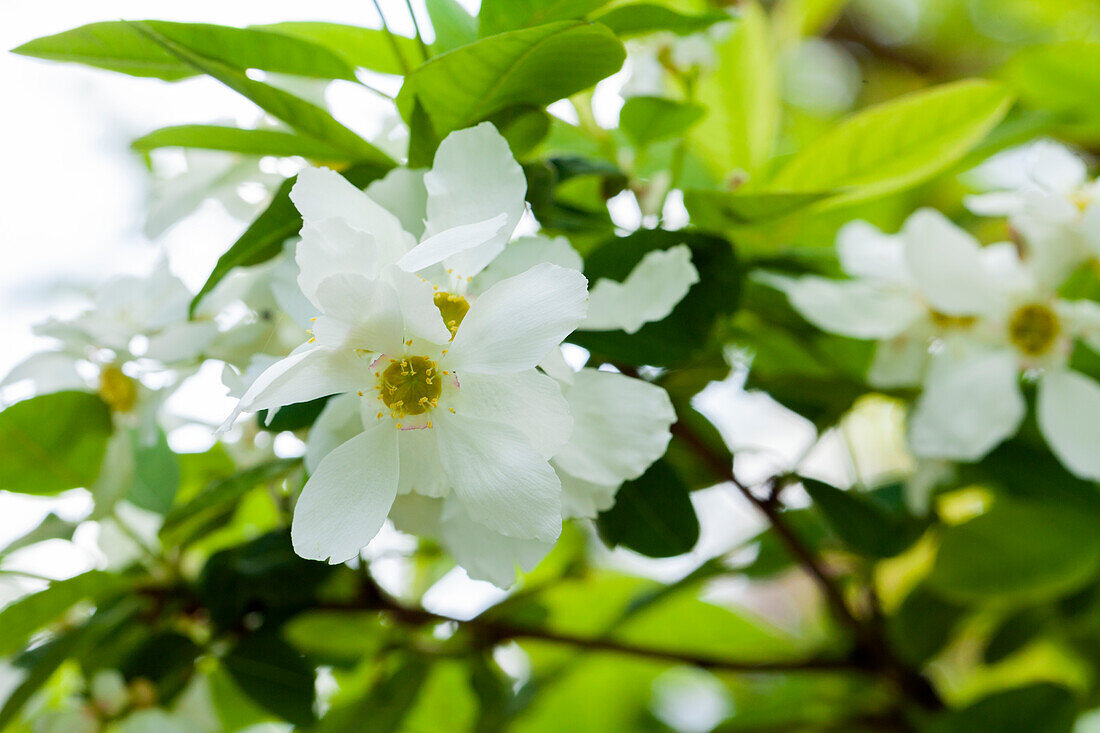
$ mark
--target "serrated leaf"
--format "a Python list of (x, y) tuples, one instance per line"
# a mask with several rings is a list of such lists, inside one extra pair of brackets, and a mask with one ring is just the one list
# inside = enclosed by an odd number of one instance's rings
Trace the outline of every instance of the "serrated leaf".
[(618, 70), (626, 55), (620, 41), (605, 27), (588, 23), (565, 21), (489, 37), (433, 58), (407, 76), (397, 99), (398, 106), (406, 120), (410, 119), (415, 99), (420, 99), (440, 138), (452, 131), (470, 126), (507, 107), (515, 105), (543, 106), (589, 87)]
[(602, 538), (611, 546), (621, 545), (650, 557), (669, 557), (689, 552), (699, 539), (699, 522), (686, 487), (673, 470), (660, 460), (654, 463), (640, 478), (625, 483), (616, 494), (615, 506), (599, 515), (598, 525)]
[[(178, 23), (150, 20), (141, 23), (191, 48), (197, 54), (240, 70), (255, 69), (317, 78), (355, 80), (354, 71), (344, 60), (324, 47), (302, 39), (258, 29), (246, 29), (201, 23)], [(155, 43), (124, 20), (94, 23), (31, 41), (16, 48), (12, 52), (46, 59), (80, 63), (136, 76), (173, 80), (194, 76), (201, 71)]]
[(916, 184), (945, 169), (964, 155), (1001, 121), (1011, 104), (1011, 97), (1002, 85), (982, 80), (965, 80), (935, 87), (868, 108), (843, 121), (800, 151), (764, 184), (770, 189), (794, 191), (814, 191), (842, 187), (856, 189), (833, 200), (843, 202), (880, 195)]
[(64, 490), (91, 486), (99, 474), (109, 438), (113, 429), (110, 409), (97, 395), (75, 391), (65, 391), (33, 397), (16, 403), (0, 412), (0, 490), (43, 495), (55, 494)]

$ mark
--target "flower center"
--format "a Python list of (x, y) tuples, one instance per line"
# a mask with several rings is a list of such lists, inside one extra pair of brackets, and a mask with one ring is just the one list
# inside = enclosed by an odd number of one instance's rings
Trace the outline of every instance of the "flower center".
[(463, 296), (440, 291), (434, 294), (433, 300), (453, 338), (458, 328), (470, 307), (469, 303)]
[(1060, 328), (1057, 316), (1048, 306), (1040, 304), (1028, 304), (1017, 309), (1010, 318), (1008, 328), (1010, 339), (1019, 350), (1028, 356), (1040, 356), (1050, 349), (1059, 333)]
[(124, 374), (121, 369), (116, 366), (107, 366), (101, 370), (100, 375), (99, 395), (114, 412), (125, 413), (131, 411), (137, 402), (137, 387), (133, 379)]
[(420, 415), (437, 406), (442, 390), (442, 376), (439, 372), (435, 362), (426, 356), (410, 356), (399, 359), (391, 359), (389, 364), (380, 374), (377, 389), (381, 400), (390, 411), (391, 418), (397, 419), (412, 415)]
[(930, 310), (930, 317), (934, 325), (943, 330), (969, 327), (975, 323), (977, 319), (973, 316), (965, 315), (960, 316), (947, 314), (934, 310)]

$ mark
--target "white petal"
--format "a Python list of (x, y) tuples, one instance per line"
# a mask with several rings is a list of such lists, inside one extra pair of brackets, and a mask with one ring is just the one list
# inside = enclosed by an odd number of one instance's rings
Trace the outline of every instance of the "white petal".
[(433, 428), (438, 442), (440, 458), (454, 493), (464, 504), (471, 518), (491, 529), (511, 537), (555, 541), (561, 531), (561, 490), (559, 480), (545, 459), (534, 449), (520, 432), (509, 426), (469, 417), (440, 413)]
[(793, 308), (809, 322), (825, 331), (862, 339), (889, 338), (899, 334), (924, 314), (924, 308), (907, 292), (894, 286), (859, 280), (840, 281), (814, 276), (794, 278), (763, 274), (756, 278), (785, 292)]
[(483, 245), (496, 237), (507, 222), (507, 216), (503, 213), (486, 220), (459, 225), (427, 237), (397, 261), (397, 266), (408, 272), (416, 272), (441, 262), (445, 259), (469, 249)]
[(295, 260), (299, 270), (297, 284), (303, 294), (315, 308), (321, 309), (316, 294), (317, 288), (322, 281), (335, 274), (357, 274), (372, 279), (377, 277), (381, 266), (381, 256), (372, 236), (351, 228), (343, 219), (333, 219), (306, 223), (301, 232), (301, 239), (295, 248)]
[(415, 493), (398, 495), (390, 511), (389, 517), (397, 529), (406, 533), (429, 537), (439, 537), (443, 507), (443, 500), (420, 495)]
[(456, 369), (489, 374), (520, 371), (534, 367), (569, 335), (585, 317), (587, 305), (587, 281), (581, 273), (551, 264), (542, 264), (514, 277), (501, 281), (490, 288), (473, 303), (457, 331), (447, 359)]
[(360, 416), (359, 404), (360, 400), (354, 392), (335, 396), (327, 402), (324, 408), (309, 430), (306, 453), (304, 459), (307, 470), (311, 473), (315, 472), (323, 459), (334, 449), (352, 438), (363, 430), (363, 422)]
[(540, 235), (519, 238), (507, 244), (503, 250), (477, 277), (474, 282), (476, 292), (481, 292), (503, 279), (517, 275), (540, 263), (549, 263), (580, 271), (583, 270), (583, 260), (566, 238), (561, 236), (553, 238)]
[(1092, 203), (1085, 211), (1081, 219), (1080, 228), (1081, 236), (1093, 257), (1100, 257), (1100, 203)]
[(318, 343), (349, 352), (357, 348), (382, 353), (393, 353), (401, 350), (405, 338), (404, 321), (396, 290), (385, 280), (370, 280), (358, 274), (337, 274), (328, 277), (318, 285), (317, 297), (323, 313), (314, 324), (313, 333)]
[(575, 378), (575, 371), (565, 359), (564, 355), (561, 348), (555, 348), (540, 362), (538, 366), (544, 373), (565, 385), (573, 384)]
[(211, 345), (218, 335), (218, 327), (213, 321), (181, 321), (167, 327), (149, 338), (147, 348), (143, 356), (160, 361), (165, 364), (196, 360)]
[(1057, 370), (1044, 375), (1039, 386), (1037, 404), (1037, 416), (1040, 429), (1054, 453), (1067, 468), (1079, 477), (1095, 481), (1100, 480), (1100, 386), (1091, 378), (1070, 370)]
[(351, 439), (328, 454), (308, 480), (295, 507), (291, 531), (293, 545), (296, 553), (305, 558), (340, 563), (358, 555), (361, 548), (368, 544), (383, 525), (396, 496), (398, 484), (398, 457), (397, 432), (389, 423), (382, 423)]
[(917, 456), (967, 461), (978, 460), (1001, 442), (1015, 433), (1026, 412), (1026, 405), (1018, 387), (1018, 366), (1015, 356), (1006, 350), (973, 353), (956, 360), (944, 354), (932, 361), (925, 386), (912, 414), (909, 432), (910, 445)]
[(459, 565), (463, 567), (471, 578), (490, 582), (501, 588), (508, 588), (516, 581), (516, 565), (529, 572), (553, 549), (554, 543), (528, 539), (521, 539), (502, 535), (471, 519), (462, 502), (453, 497), (445, 500), (441, 526), (440, 539)]
[(980, 216), (994, 217), (1011, 215), (1021, 210), (1026, 204), (1027, 198), (1016, 191), (998, 191), (989, 193), (965, 196), (963, 202), (967, 209)]
[(415, 493), (429, 497), (441, 497), (450, 491), (446, 475), (439, 457), (439, 451), (433, 429), (397, 429), (401, 456), (401, 472), (399, 486), (399, 494)]
[(377, 246), (387, 250), (403, 252), (411, 248), (415, 242), (414, 238), (404, 230), (399, 219), (337, 173), (326, 168), (307, 168), (300, 172), (290, 194), (290, 198), (302, 215), (305, 223), (314, 224), (332, 218), (341, 219), (354, 229), (372, 236)]
[(555, 464), (576, 477), (606, 485), (616, 485), (639, 476), (664, 453), (671, 436), (669, 430), (676, 417), (670, 400), (664, 389), (641, 380), (617, 374), (586, 368), (577, 373), (575, 383), (565, 391), (574, 422), (573, 433), (568, 443), (555, 457)]
[(920, 383), (929, 355), (930, 335), (922, 328), (913, 328), (892, 339), (880, 341), (876, 344), (873, 358), (867, 374), (868, 383), (875, 387), (886, 389), (914, 386)]
[(451, 334), (444, 323), (439, 309), (434, 302), (435, 291), (430, 283), (413, 274), (394, 267), (389, 270), (387, 275), (391, 282), (400, 304), (404, 328), (408, 335), (422, 338), (437, 344), (443, 344), (450, 340)]
[(1090, 300), (1073, 300), (1071, 301), (1056, 301), (1056, 310), (1069, 335), (1080, 338), (1093, 350), (1100, 353), (1100, 303)]
[(858, 278), (868, 278), (897, 283), (902, 283), (908, 280), (904, 251), (904, 242), (900, 236), (885, 234), (868, 222), (859, 220), (846, 223), (837, 233), (837, 252), (841, 267), (848, 275)]
[(0, 383), (0, 389), (29, 379), (36, 394), (41, 394), (70, 389), (82, 390), (87, 385), (76, 370), (76, 358), (71, 354), (61, 351), (47, 351), (34, 354), (14, 366)]
[(1087, 177), (1087, 168), (1085, 162), (1080, 157), (1064, 146), (1049, 140), (1039, 140), (1029, 146), (1028, 155), (1026, 162), (1026, 174), (1030, 181), (1044, 190), (1059, 193), (1069, 193), (1084, 183)]
[(578, 478), (557, 466), (555, 461), (552, 461), (561, 482), (562, 490), (563, 518), (595, 518), (600, 512), (611, 508), (614, 504), (616, 494), (621, 484), (617, 482), (610, 485), (600, 484)]
[(582, 325), (583, 330), (621, 330), (633, 334), (646, 323), (661, 320), (667, 316), (687, 293), (691, 286), (699, 281), (699, 274), (692, 263), (690, 248), (682, 244), (665, 250), (657, 250), (647, 253), (621, 284), (607, 279), (598, 280), (591, 290), (588, 317)]
[(949, 315), (983, 314), (992, 296), (991, 284), (982, 266), (981, 246), (971, 235), (956, 226), (937, 211), (930, 209), (921, 209), (908, 218), (903, 229), (905, 240), (905, 254), (910, 273), (917, 288), (934, 309)]
[(482, 123), (475, 127), (450, 133), (439, 145), (431, 171), (424, 176), (424, 183), (428, 193), (426, 234), (430, 236), (459, 225), (486, 220), (503, 213), (508, 218), (501, 231), (485, 244), (449, 258), (444, 264), (462, 277), (474, 276), (502, 250), (518, 223), (525, 209), (526, 179), (521, 168), (513, 157), (507, 143), (490, 123)]
[(483, 375), (468, 373), (462, 376), (456, 406), (458, 413), (508, 425), (523, 433), (533, 447), (547, 459), (556, 454), (567, 442), (573, 429), (573, 419), (570, 415), (570, 408), (556, 380), (532, 370), (498, 375)]
[(305, 348), (294, 352), (266, 369), (248, 389), (242, 398), (237, 411), (258, 411), (307, 401), (328, 395), (357, 390), (366, 382), (368, 371), (362, 360), (349, 350), (334, 351), (322, 348)]
[(425, 170), (397, 167), (388, 172), (383, 178), (374, 181), (368, 185), (365, 191), (369, 197), (392, 213), (399, 219), (404, 230), (419, 239), (424, 231), (424, 222), (426, 214), (427, 194), (424, 184)]

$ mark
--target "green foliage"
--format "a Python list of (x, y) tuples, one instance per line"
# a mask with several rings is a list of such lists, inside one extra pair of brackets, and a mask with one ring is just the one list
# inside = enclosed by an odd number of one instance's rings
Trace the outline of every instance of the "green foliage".
[(300, 655), (275, 634), (266, 631), (249, 635), (237, 644), (222, 660), (223, 665), (242, 690), (256, 702), (279, 717), (299, 726), (309, 725), (315, 719), (313, 707), (314, 670)]
[(113, 427), (109, 408), (98, 396), (82, 392), (67, 391), (33, 397), (10, 406), (0, 412), (0, 489), (29, 494), (55, 494), (68, 489), (90, 486), (99, 474), (100, 468)]
[(1095, 107), (1087, 102), (1100, 92), (1100, 42), (1073, 41), (1029, 48), (1019, 52), (1002, 68), (1002, 75), (1014, 88), (1022, 101), (1035, 108), (1054, 112), (1068, 121), (1098, 123)]
[(705, 108), (698, 104), (684, 103), (658, 97), (642, 97), (629, 98), (622, 107), (619, 120), (620, 128), (636, 148), (643, 148), (656, 141), (683, 136), (705, 113)]
[[(385, 31), (335, 23), (299, 21), (290, 21), (255, 27), (309, 41), (341, 57), (352, 67), (360, 67), (382, 73), (399, 74), (404, 72), (404, 63), (417, 64), (423, 60), (418, 45), (414, 39), (394, 34), (391, 39)], [(396, 42), (397, 51), (393, 50)]]
[(256, 156), (300, 156), (319, 161), (342, 161), (347, 159), (346, 153), (338, 148), (330, 146), (323, 141), (307, 138), (295, 133), (275, 130), (247, 129), (216, 125), (181, 125), (156, 130), (133, 141), (132, 147), (139, 152), (146, 152), (160, 148), (173, 147), (218, 150)]
[(137, 507), (164, 515), (171, 508), (180, 483), (180, 470), (178, 458), (170, 448), (165, 434), (158, 430), (151, 441), (139, 431), (131, 432), (135, 461), (133, 481), (126, 498)]
[(994, 730), (1006, 733), (1063, 733), (1071, 730), (1076, 713), (1076, 703), (1071, 692), (1063, 687), (1050, 684), (1038, 684), (1002, 691), (989, 696), (961, 710), (946, 713), (927, 729), (935, 733), (961, 733), (979, 730)]
[(578, 19), (608, 3), (610, 0), (485, 0), (479, 11), (479, 32), (482, 37), (496, 35), (504, 32), (537, 26), (558, 21)]
[(803, 485), (838, 537), (853, 551), (872, 557), (882, 558), (894, 556), (902, 552), (918, 539), (923, 530), (921, 524), (913, 520), (902, 510), (892, 508), (874, 494), (853, 489), (845, 491), (819, 481), (803, 479)]
[(622, 545), (649, 557), (668, 557), (689, 552), (699, 539), (699, 523), (690, 500), (687, 488), (672, 469), (662, 461), (657, 461), (639, 478), (624, 484), (617, 494), (616, 503), (611, 509), (601, 513), (598, 524), (602, 538), (611, 546)]
[(430, 60), (407, 76), (397, 100), (404, 117), (409, 121), (416, 99), (423, 105), (438, 135), (443, 136), (454, 130), (470, 126), (509, 106), (522, 105), (542, 106), (586, 88), (617, 70), (623, 63), (625, 52), (620, 42), (605, 27), (584, 23), (565, 21), (489, 37)]
[(46, 59), (81, 63), (127, 74), (175, 81), (204, 72), (151, 38), (142, 29), (172, 39), (201, 56), (237, 69), (255, 69), (317, 78), (355, 80), (353, 68), (330, 48), (288, 35), (260, 29), (245, 29), (206, 24), (144, 21), (136, 25), (123, 20), (91, 24), (31, 41), (15, 49), (15, 53)]
[(470, 15), (462, 5), (455, 0), (426, 0), (426, 6), (436, 37), (433, 47), (436, 52), (443, 53), (474, 42), (478, 34), (478, 19)]
[(988, 81), (957, 81), (867, 109), (846, 120), (805, 147), (767, 181), (768, 188), (795, 191), (814, 191), (831, 188), (850, 187), (857, 190), (841, 196), (840, 201), (879, 195), (920, 182), (945, 169), (981, 140), (1004, 116), (1013, 100), (1002, 86)]
[(996, 502), (988, 512), (965, 523), (945, 529), (930, 582), (936, 590), (964, 601), (977, 602), (998, 600), (1008, 602), (1046, 601), (1079, 588), (1095, 577), (1100, 568), (1100, 534), (1096, 518), (1083, 515), (1069, 508), (1052, 504), (1003, 499)]
[(617, 5), (593, 17), (593, 21), (607, 26), (623, 39), (662, 31), (666, 31), (685, 36), (703, 31), (716, 23), (732, 19), (728, 14), (721, 12), (711, 12), (695, 15), (681, 13), (669, 6), (652, 3), (640, 2)]

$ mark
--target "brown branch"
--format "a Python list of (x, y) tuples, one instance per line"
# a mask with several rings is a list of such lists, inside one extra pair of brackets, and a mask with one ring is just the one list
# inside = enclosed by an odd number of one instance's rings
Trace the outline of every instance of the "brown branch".
[(856, 646), (856, 663), (869, 669), (880, 671), (895, 681), (908, 697), (922, 707), (931, 710), (943, 709), (943, 704), (935, 690), (925, 677), (899, 660), (888, 644), (878, 619), (860, 620), (852, 611), (838, 586), (820, 564), (814, 554), (791, 529), (782, 515), (782, 506), (775, 488), (783, 483), (784, 476), (773, 477), (768, 483), (773, 487), (766, 498), (759, 497), (735, 476), (732, 465), (716, 453), (683, 421), (679, 421), (671, 427), (672, 433), (694, 452), (714, 473), (732, 484), (759, 511), (767, 518), (773, 530), (790, 553), (817, 584), (833, 614), (853, 635)]

